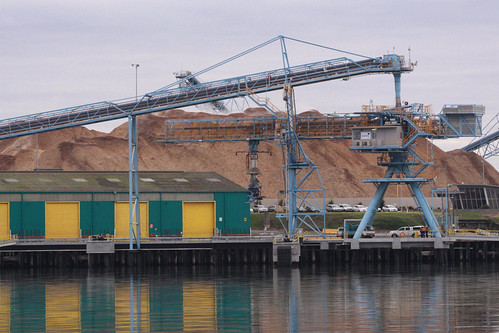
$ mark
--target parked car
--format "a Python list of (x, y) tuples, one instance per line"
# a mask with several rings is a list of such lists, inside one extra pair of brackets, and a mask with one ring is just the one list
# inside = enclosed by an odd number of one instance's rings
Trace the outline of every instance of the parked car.
[(307, 212), (318, 212), (320, 211), (316, 208), (311, 206), (306, 206), (306, 208), (305, 208)]
[(337, 212), (342, 211), (342, 208), (337, 204), (328, 204), (326, 207), (326, 211), (331, 212)]
[(367, 207), (366, 207), (362, 205), (355, 205), (353, 208), (354, 211), (357, 212), (365, 212), (367, 211)]
[(254, 209), (250, 207), (250, 213), (254, 213)]
[(393, 205), (385, 205), (385, 207), (384, 205), (382, 209), (383, 211), (384, 212), (396, 212), (398, 211), (397, 207), (396, 207)]
[(253, 210), (255, 211), (253, 212), (259, 213), (266, 212), (269, 210), (263, 205), (256, 205), (257, 206), (254, 206)]
[[(373, 227), (371, 226), (367, 226), (364, 230), (361, 237), (364, 238), (371, 238), (375, 237), (375, 232)], [(344, 236), (344, 229), (343, 227), (339, 227), (337, 231), (337, 236), (343, 238)], [(353, 230), (349, 230), (348, 233), (348, 238), (353, 238), (353, 237), (355, 234), (357, 228), (356, 226)]]
[(391, 231), (389, 233), (389, 237), (394, 237), (392, 238), (401, 237), (414, 237), (416, 232), (420, 233), (423, 226), (403, 226), (405, 227), (401, 227), (397, 230)]
[(306, 208), (302, 206), (301, 206), (299, 207), (298, 207), (297, 211), (300, 212), (307, 212)]
[(268, 212), (276, 212), (276, 205), (272, 205), (268, 207)]
[(354, 211), (353, 207), (347, 204), (339, 204), (339, 206), (342, 210), (340, 211), (352, 212)]

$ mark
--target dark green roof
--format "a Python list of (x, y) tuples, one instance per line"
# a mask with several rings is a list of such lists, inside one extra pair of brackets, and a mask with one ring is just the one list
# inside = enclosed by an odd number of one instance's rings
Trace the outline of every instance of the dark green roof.
[[(0, 171), (0, 192), (114, 192), (128, 192), (129, 176), (127, 171), (103, 172), (78, 172), (56, 171), (14, 172)], [(245, 191), (246, 189), (213, 172), (173, 172), (145, 171), (139, 173), (139, 191), (144, 192), (205, 192), (228, 191)]]

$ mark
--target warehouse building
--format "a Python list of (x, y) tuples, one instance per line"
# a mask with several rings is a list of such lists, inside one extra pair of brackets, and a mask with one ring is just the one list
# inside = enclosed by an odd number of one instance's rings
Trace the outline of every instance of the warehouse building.
[[(39, 172), (0, 172), (0, 238), (16, 237), (25, 238), (69, 239), (101, 234), (114, 235), (115, 238), (129, 238), (128, 172), (81, 172), (41, 171)], [(195, 237), (210, 237), (216, 235), (245, 235), (250, 233), (249, 203), (247, 201), (247, 190), (223, 177), (211, 172), (139, 172), (141, 237), (161, 237), (172, 236)]]

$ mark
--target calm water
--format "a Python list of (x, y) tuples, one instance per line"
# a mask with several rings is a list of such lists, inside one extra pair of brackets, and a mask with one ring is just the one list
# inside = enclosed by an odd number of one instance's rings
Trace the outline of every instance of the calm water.
[(98, 332), (130, 331), (137, 332), (197, 331), (252, 332), (423, 332), (431, 331), (448, 332), (499, 332), (499, 266), (464, 266), (449, 268), (425, 266), (398, 267), (376, 266), (368, 268), (274, 270), (270, 268), (233, 268), (229, 269), (201, 268), (194, 269), (176, 268), (158, 269), (140, 273), (124, 271), (113, 272), (80, 270), (76, 271), (0, 271), (0, 332), (68, 332), (75, 331)]

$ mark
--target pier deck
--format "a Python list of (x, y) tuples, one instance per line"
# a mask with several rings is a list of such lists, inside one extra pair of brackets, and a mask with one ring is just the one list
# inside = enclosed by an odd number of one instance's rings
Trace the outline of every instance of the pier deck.
[(6, 267), (103, 266), (171, 265), (233, 265), (246, 264), (284, 266), (317, 264), (324, 265), (333, 265), (347, 263), (414, 263), (427, 262), (444, 263), (487, 261), (493, 262), (498, 260), (499, 237), (457, 235), (452, 237), (436, 238), (399, 238), (377, 237), (368, 239), (310, 238), (303, 238), (296, 242), (283, 242), (281, 237), (269, 236), (223, 237), (201, 238), (152, 238), (141, 241), (141, 250), (130, 250), (128, 240), (122, 239), (92, 241), (85, 239), (59, 240), (41, 239), (22, 239), (10, 240), (0, 243), (0, 267)]

